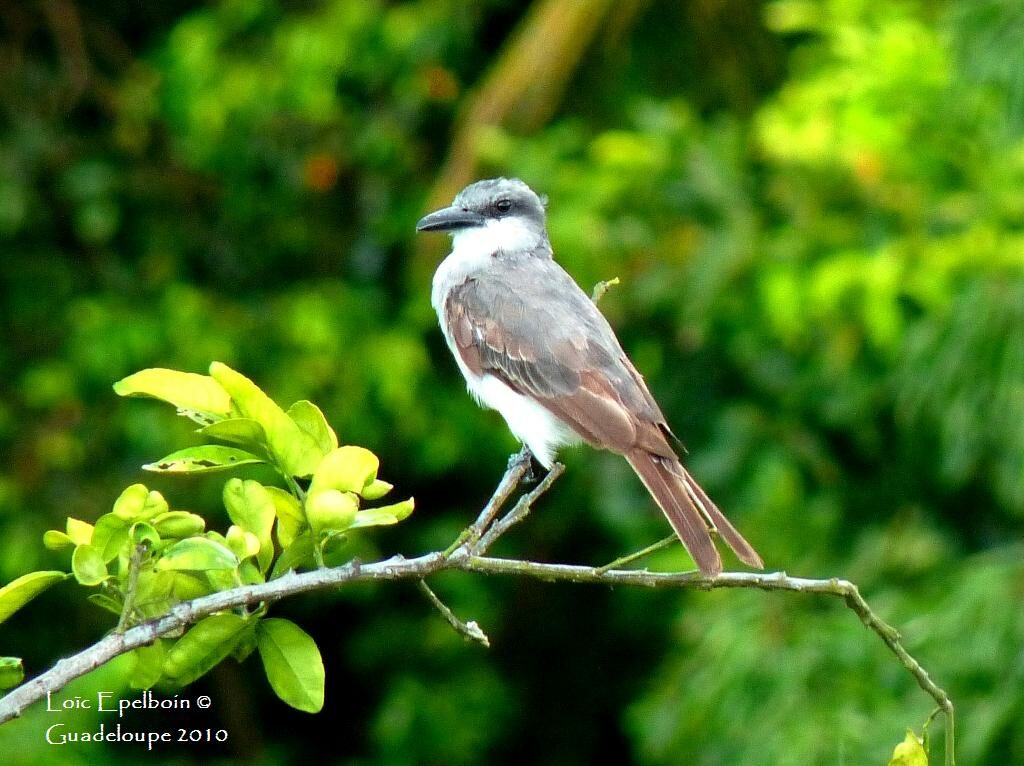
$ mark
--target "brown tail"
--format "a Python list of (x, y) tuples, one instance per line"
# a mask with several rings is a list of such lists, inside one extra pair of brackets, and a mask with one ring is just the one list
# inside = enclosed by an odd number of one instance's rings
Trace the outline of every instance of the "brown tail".
[(637, 448), (626, 455), (632, 467), (665, 514), (685, 547), (704, 574), (716, 574), (722, 571), (722, 562), (708, 529), (714, 527), (743, 563), (762, 570), (763, 564), (761, 558), (700, 487), (678, 460), (660, 456)]

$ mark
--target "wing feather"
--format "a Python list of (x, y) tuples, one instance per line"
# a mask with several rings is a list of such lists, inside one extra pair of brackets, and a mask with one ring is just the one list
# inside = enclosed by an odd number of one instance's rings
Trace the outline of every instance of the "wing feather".
[(708, 529), (715, 529), (746, 564), (762, 567), (759, 556), (684, 469), (668, 440), (672, 432), (644, 380), (626, 356), (610, 326), (591, 301), (555, 261), (521, 255), (517, 258), (495, 258), (490, 267), (451, 289), (444, 303), (444, 315), (455, 350), (469, 369), (479, 375), (493, 375), (514, 390), (537, 401), (590, 444), (624, 454), (660, 506), (704, 573), (715, 574), (722, 568)]

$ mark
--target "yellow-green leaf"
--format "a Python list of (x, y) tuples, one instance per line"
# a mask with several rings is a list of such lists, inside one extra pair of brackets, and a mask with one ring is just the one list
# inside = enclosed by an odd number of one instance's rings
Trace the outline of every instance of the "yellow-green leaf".
[(261, 546), (257, 537), (252, 533), (236, 525), (232, 525), (228, 530), (226, 537), (227, 545), (240, 560), (254, 556), (260, 552)]
[(282, 548), (289, 546), (307, 525), (305, 515), (299, 502), (293, 495), (277, 487), (266, 487), (267, 491), (274, 505), (277, 517), (277, 536)]
[(357, 514), (358, 508), (358, 498), (353, 492), (343, 492), (336, 489), (321, 489), (315, 492), (311, 491), (306, 500), (306, 515), (310, 524), (317, 534), (324, 531), (341, 531), (350, 527)]
[(257, 421), (265, 429), (269, 451), (281, 469), (291, 476), (308, 476), (312, 473), (323, 454), (313, 438), (298, 426), (279, 406), (248, 378), (222, 363), (214, 362), (210, 368), (210, 374), (229, 394), (232, 401), (242, 417)]
[(380, 479), (374, 479), (362, 489), (359, 493), (365, 500), (377, 500), (389, 493), (393, 489), (393, 485)]
[(104, 593), (93, 593), (88, 596), (87, 600), (108, 611), (116, 615), (120, 615), (123, 609), (123, 603), (119, 600), (112, 597)]
[(94, 528), (92, 524), (70, 517), (68, 517), (66, 523), (66, 533), (75, 545), (88, 544), (91, 542), (93, 536)]
[(157, 461), (141, 466), (145, 470), (154, 472), (175, 473), (199, 473), (229, 470), (241, 465), (266, 462), (263, 458), (241, 449), (219, 445), (201, 445), (176, 451)]
[(77, 581), (84, 586), (94, 586), (104, 581), (108, 575), (105, 561), (99, 550), (91, 545), (80, 545), (75, 548), (72, 558), (72, 571)]
[(146, 544), (151, 549), (160, 544), (160, 536), (153, 525), (147, 522), (140, 521), (133, 524), (129, 529), (128, 538), (132, 545)]
[(152, 522), (158, 534), (165, 538), (182, 538), (201, 534), (205, 528), (205, 520), (196, 514), (184, 511), (170, 511), (154, 518)]
[(237, 615), (231, 614), (218, 614), (203, 619), (194, 626), (166, 652), (163, 667), (163, 675), (174, 685), (183, 686), (193, 682), (211, 669), (230, 654), (246, 626), (246, 621)]
[(0, 623), (2, 623), (16, 611), (52, 585), (65, 579), (68, 575), (64, 572), (54, 571), (37, 571), (20, 576), (0, 589)]
[(165, 401), (175, 406), (181, 414), (195, 414), (200, 422), (211, 422), (231, 416), (231, 397), (213, 378), (203, 375), (160, 368), (149, 368), (131, 375), (114, 384), (114, 391), (121, 396), (145, 396)]
[(213, 438), (245, 446), (251, 450), (260, 450), (266, 447), (267, 443), (266, 433), (261, 423), (249, 418), (230, 418), (213, 423), (198, 429), (198, 433), (209, 438)]
[(0, 657), (0, 689), (7, 689), (18, 685), (24, 680), (24, 671), (21, 659), (16, 657)]
[(395, 524), (407, 518), (412, 512), (414, 508), (414, 499), (410, 498), (404, 501), (390, 505), (365, 510), (358, 513), (350, 527), (355, 528)]
[(273, 556), (273, 545), (271, 535), (276, 514), (275, 505), (266, 487), (254, 480), (231, 479), (225, 484), (223, 492), (223, 501), (231, 520), (240, 527), (256, 536), (260, 546), (258, 560), (261, 571), (266, 571)]
[(271, 618), (260, 621), (256, 630), (257, 643), (266, 674), (273, 689), (280, 699), (296, 709), (312, 713), (320, 711), (324, 702), (325, 673), (321, 655), (313, 639), (300, 628), (289, 620), (278, 618)]
[(277, 578), (290, 570), (296, 570), (309, 567), (314, 563), (314, 548), (310, 531), (304, 531), (287, 547), (283, 550), (277, 560), (271, 573), (271, 579)]
[(301, 400), (294, 403), (287, 411), (288, 416), (306, 433), (311, 436), (320, 449), (322, 454), (326, 454), (338, 446), (337, 436), (328, 423), (321, 410), (314, 404), (307, 400)]
[(104, 562), (109, 562), (116, 558), (128, 542), (128, 534), (129, 522), (112, 512), (103, 515), (98, 519), (92, 535), (91, 546), (101, 554)]
[(114, 503), (112, 509), (112, 513), (122, 520), (129, 521), (139, 516), (146, 503), (149, 493), (148, 487), (140, 483), (127, 486)]
[(333, 450), (324, 457), (316, 468), (310, 488), (310, 492), (327, 489), (358, 493), (375, 480), (379, 465), (379, 460), (376, 455), (364, 448), (356, 446), (344, 446)]
[(49, 530), (44, 533), (43, 540), (44, 545), (47, 549), (56, 551), (75, 546), (74, 541), (65, 533), (58, 530)]
[(138, 574), (135, 607), (147, 616), (153, 616), (165, 612), (171, 601), (175, 580), (179, 573), (172, 571), (156, 571), (151, 568), (146, 567)]
[(136, 648), (132, 653), (135, 660), (135, 664), (129, 680), (131, 687), (137, 689), (148, 689), (154, 686), (162, 677), (165, 654), (163, 642), (158, 638), (153, 644)]
[(232, 569), (239, 563), (234, 553), (224, 545), (204, 537), (190, 537), (176, 543), (165, 550), (156, 565), (159, 570), (175, 570), (202, 571)]
[(928, 766), (928, 758), (923, 744), (923, 740), (917, 737), (912, 730), (908, 729), (904, 740), (895, 747), (888, 766)]
[(245, 661), (252, 652), (257, 648), (256, 639), (256, 628), (259, 623), (255, 622), (241, 634), (232, 652), (232, 658), (240, 663)]

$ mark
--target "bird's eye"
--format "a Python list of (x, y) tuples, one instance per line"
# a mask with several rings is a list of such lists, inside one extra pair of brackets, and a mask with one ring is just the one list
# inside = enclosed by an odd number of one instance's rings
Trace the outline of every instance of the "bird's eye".
[(508, 213), (512, 208), (512, 201), (508, 199), (500, 199), (495, 203), (495, 207), (498, 212), (503, 213)]

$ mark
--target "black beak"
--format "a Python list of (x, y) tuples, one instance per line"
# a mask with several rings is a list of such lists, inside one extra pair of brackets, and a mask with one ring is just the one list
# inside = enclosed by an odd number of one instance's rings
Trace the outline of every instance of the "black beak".
[(451, 231), (475, 226), (484, 225), (485, 219), (481, 214), (454, 206), (452, 206), (434, 212), (420, 219), (416, 226), (416, 231)]

